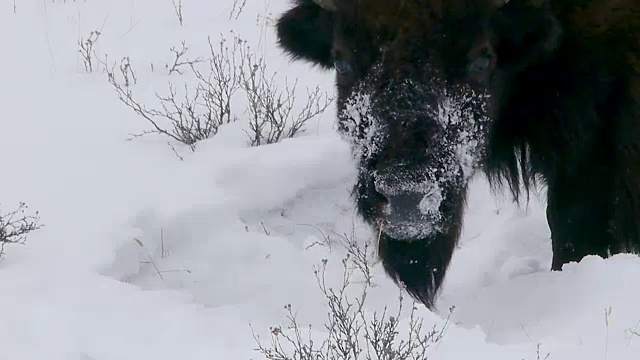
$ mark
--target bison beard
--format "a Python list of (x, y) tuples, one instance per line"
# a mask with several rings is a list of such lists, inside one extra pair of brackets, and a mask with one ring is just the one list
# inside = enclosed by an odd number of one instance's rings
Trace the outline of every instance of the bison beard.
[(494, 187), (507, 184), (516, 200), (539, 180), (547, 187), (547, 216), (552, 238), (552, 270), (560, 270), (563, 264), (591, 254), (603, 256), (640, 249), (640, 96), (640, 21), (635, 0), (552, 1), (536, 0), (472, 0), (409, 0), (398, 2), (383, 0), (295, 0), (296, 6), (278, 20), (278, 42), (292, 57), (337, 70), (339, 130), (351, 144), (360, 169), (354, 192), (358, 212), (372, 227), (379, 238), (379, 253), (385, 270), (397, 283), (403, 283), (409, 293), (432, 310), (461, 230), (468, 181), (476, 169), (482, 169)]

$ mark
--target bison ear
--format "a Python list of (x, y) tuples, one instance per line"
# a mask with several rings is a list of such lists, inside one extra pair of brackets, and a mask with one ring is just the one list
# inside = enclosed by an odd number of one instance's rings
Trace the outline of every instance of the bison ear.
[(488, 21), (488, 25), (493, 36), (494, 50), (497, 56), (497, 67), (512, 71), (520, 71), (542, 60), (556, 50), (560, 45), (563, 31), (562, 26), (550, 10), (544, 7), (531, 5), (528, 0), (511, 0), (496, 12)]
[(302, 59), (325, 68), (329, 68), (333, 67), (332, 51), (333, 41), (334, 14), (321, 8), (310, 1), (302, 1), (299, 5), (290, 10), (285, 13), (277, 20), (276, 29), (279, 46), (295, 59)]

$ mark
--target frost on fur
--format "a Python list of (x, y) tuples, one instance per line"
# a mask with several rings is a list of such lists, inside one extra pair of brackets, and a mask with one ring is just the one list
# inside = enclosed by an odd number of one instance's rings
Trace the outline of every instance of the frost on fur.
[[(464, 187), (480, 164), (485, 154), (484, 142), (488, 120), (486, 113), (486, 96), (475, 92), (471, 89), (459, 86), (443, 87), (434, 85), (440, 82), (436, 71), (431, 77), (432, 84), (421, 84), (408, 80), (389, 86), (389, 90), (381, 91), (375, 88), (377, 72), (375, 67), (370, 76), (359, 84), (345, 101), (340, 114), (340, 130), (352, 148), (353, 156), (357, 159), (360, 172), (371, 179), (372, 187), (387, 198), (392, 197), (402, 209), (418, 209), (412, 214), (393, 208), (389, 202), (380, 204), (385, 231), (399, 240), (421, 238), (443, 231), (446, 222), (441, 213), (441, 207), (447, 196), (447, 189)], [(420, 143), (411, 142), (420, 130), (433, 135)]]

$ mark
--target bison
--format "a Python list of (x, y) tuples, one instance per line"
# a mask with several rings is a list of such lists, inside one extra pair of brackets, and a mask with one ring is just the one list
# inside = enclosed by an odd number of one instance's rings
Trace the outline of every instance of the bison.
[(551, 270), (561, 270), (563, 264), (591, 255), (604, 257), (623, 252), (637, 252), (640, 245), (640, 17), (636, 0), (419, 0), (295, 0), (295, 5), (277, 20), (278, 43), (290, 56), (336, 72), (339, 130), (351, 144), (359, 169), (353, 192), (359, 215), (376, 231), (379, 255), (386, 273), (429, 309), (433, 309), (461, 231), (468, 182), (478, 169), (486, 175), (494, 191), (506, 186), (517, 203), (535, 186), (544, 185), (547, 190), (547, 219), (551, 232), (553, 256)]

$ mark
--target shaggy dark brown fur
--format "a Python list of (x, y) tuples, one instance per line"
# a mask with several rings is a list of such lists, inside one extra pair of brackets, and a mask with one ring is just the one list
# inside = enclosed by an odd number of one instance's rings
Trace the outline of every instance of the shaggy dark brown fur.
[(280, 45), (295, 58), (300, 58), (328, 69), (336, 68), (340, 130), (352, 144), (359, 161), (359, 176), (354, 192), (359, 214), (380, 233), (379, 253), (386, 271), (395, 281), (403, 283), (410, 294), (432, 309), (461, 231), (467, 184), (475, 169), (482, 169), (495, 187), (507, 184), (516, 200), (539, 181), (548, 187), (548, 220), (552, 235), (553, 251), (552, 269), (559, 270), (563, 264), (593, 254), (604, 257), (621, 252), (634, 252), (640, 249), (640, 12), (635, 0), (514, 0), (496, 5), (493, 0), (335, 0), (330, 12), (310, 0), (295, 0), (295, 6), (279, 19), (277, 28)]

